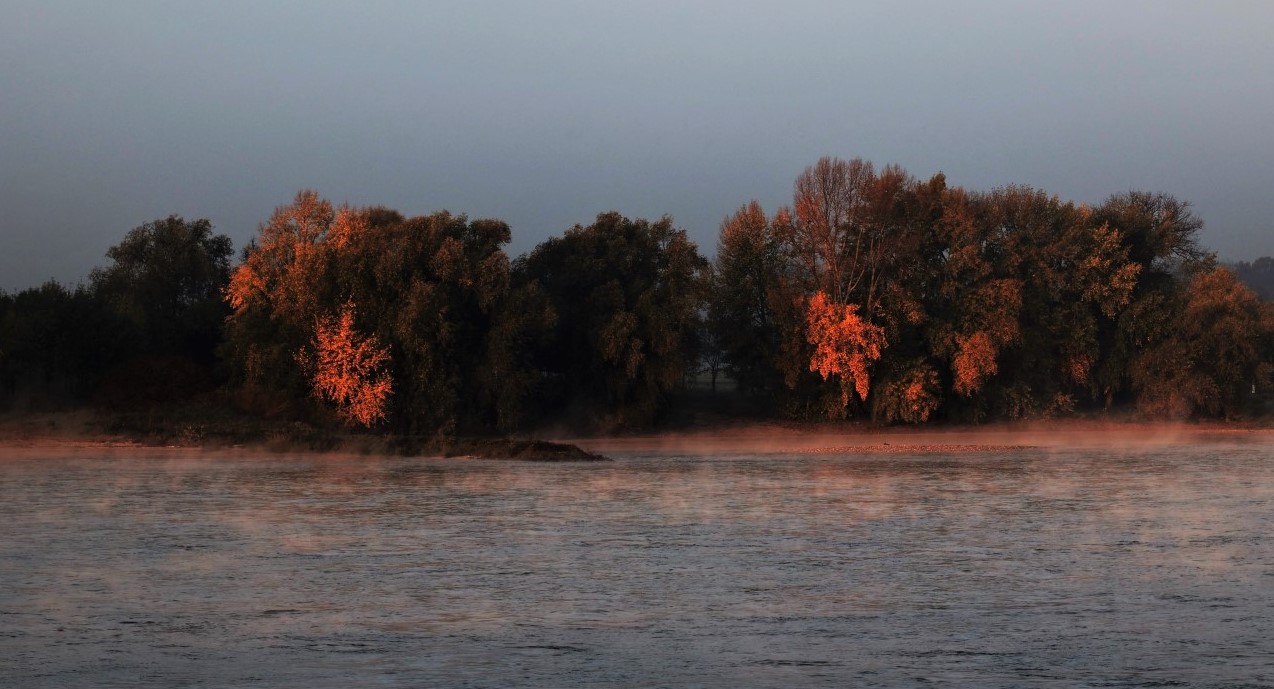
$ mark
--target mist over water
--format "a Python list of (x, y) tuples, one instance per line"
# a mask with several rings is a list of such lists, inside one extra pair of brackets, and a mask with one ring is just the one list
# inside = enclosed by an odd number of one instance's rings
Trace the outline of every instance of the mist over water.
[(617, 461), (597, 464), (542, 464), (456, 460), (139, 456), (67, 457), (32, 453), (0, 463), (0, 684), (17, 687), (224, 686), (655, 687), (947, 686), (1274, 687), (1274, 445), (1264, 441), (942, 454), (681, 453), (608, 450)]

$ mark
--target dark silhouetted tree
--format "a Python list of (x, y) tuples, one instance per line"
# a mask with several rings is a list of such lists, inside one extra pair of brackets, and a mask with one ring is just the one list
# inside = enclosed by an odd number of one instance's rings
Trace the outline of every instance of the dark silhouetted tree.
[(510, 239), (509, 227), (499, 220), (473, 220), (443, 212), (404, 220), (384, 215), (340, 253), (339, 288), (356, 302), (367, 330), (389, 347), (395, 391), (391, 419), (396, 428), (408, 433), (451, 435), (517, 427), (529, 405), (525, 402), (536, 377), (527, 369), (530, 355), (553, 316), (542, 296), (534, 291), (510, 290), (510, 263), (502, 248)]
[(123, 326), (88, 289), (82, 286), (70, 290), (53, 280), (39, 287), (27, 289), (0, 299), (0, 401), (17, 410), (44, 410), (64, 408), (83, 402), (91, 396), (103, 370), (115, 364), (127, 351), (118, 336)]
[(537, 286), (545, 292), (557, 317), (552, 338), (539, 351), (536, 364), (548, 376), (544, 388), (545, 402), (560, 410), (572, 405), (585, 422), (605, 426), (641, 426), (655, 421), (665, 409), (670, 394), (682, 384), (686, 372), (694, 368), (698, 357), (696, 342), (709, 265), (683, 231), (674, 228), (669, 217), (652, 223), (643, 219), (631, 220), (613, 212), (599, 215), (593, 225), (570, 228), (562, 237), (549, 239), (517, 263), (515, 270), (519, 286)]
[(1133, 362), (1131, 371), (1139, 409), (1157, 416), (1184, 417), (1194, 415), (1237, 417), (1251, 412), (1254, 401), (1269, 395), (1274, 374), (1274, 307), (1260, 299), (1227, 269), (1213, 266), (1200, 268), (1189, 281), (1187, 289), (1172, 306), (1173, 314), (1169, 326), (1159, 340), (1138, 353)]
[(744, 394), (771, 397), (783, 389), (783, 373), (779, 360), (782, 334), (775, 303), (786, 298), (781, 292), (781, 277), (785, 269), (780, 245), (760, 204), (753, 201), (722, 222), (720, 231), (707, 313), (707, 327), (724, 363), (725, 370)]
[(92, 288), (135, 332), (139, 353), (152, 356), (164, 355), (187, 358), (206, 367), (212, 363), (228, 310), (222, 298), (230, 274), (231, 240), (226, 235), (214, 235), (211, 223), (205, 219), (189, 221), (175, 215), (136, 227), (106, 253), (112, 264), (91, 273)]

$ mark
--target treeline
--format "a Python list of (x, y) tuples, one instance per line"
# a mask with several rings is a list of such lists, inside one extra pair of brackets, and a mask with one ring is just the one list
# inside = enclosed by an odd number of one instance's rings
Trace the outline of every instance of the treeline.
[(54, 281), (10, 295), (0, 291), (0, 406), (19, 411), (57, 409), (87, 402), (114, 408), (135, 408), (187, 398), (215, 389), (223, 379), (218, 353), (228, 312), (222, 292), (231, 274), (232, 243), (228, 237), (214, 234), (208, 220), (187, 221), (173, 216), (137, 227), (106, 253), (112, 264), (92, 271), (87, 284), (69, 288)]
[(769, 216), (756, 204), (746, 205), (723, 223), (708, 321), (728, 370), (744, 389), (779, 400), (786, 413), (868, 416), (878, 421), (917, 423), (937, 418), (964, 421), (1038, 416), (1130, 404), (1154, 416), (1234, 416), (1246, 413), (1269, 391), (1274, 350), (1274, 317), (1270, 308), (1197, 245), (1200, 222), (1184, 203), (1164, 194), (1118, 193), (1096, 208), (1068, 203), (1031, 188), (1009, 187), (982, 194), (948, 186), (942, 174), (921, 182), (894, 165), (877, 171), (870, 163), (825, 158), (798, 176), (792, 205)]
[(1235, 273), (1236, 277), (1255, 292), (1259, 297), (1267, 301), (1274, 300), (1274, 257), (1265, 256), (1251, 262), (1241, 261), (1225, 266)]
[(503, 251), (511, 236), (506, 223), (443, 213), (408, 218), (391, 209), (336, 207), (309, 190), (275, 211), (233, 267), (231, 242), (205, 222), (172, 217), (140, 226), (106, 254), (112, 262), (74, 290), (53, 283), (0, 298), (0, 400), (16, 409), (87, 402), (123, 409), (209, 398), (257, 416), (379, 429), (412, 436), (452, 437), (564, 424), (589, 429), (642, 428), (665, 420), (692, 376), (722, 374), (734, 384), (718, 394), (744, 400), (755, 413), (795, 418), (869, 418), (881, 423), (968, 422), (1045, 416), (1132, 405), (1147, 415), (1235, 417), (1259, 412), (1274, 380), (1274, 310), (1196, 243), (1201, 223), (1184, 203), (1165, 195), (1129, 191), (1091, 209), (1021, 186), (980, 193), (949, 186), (941, 174), (919, 181), (898, 167), (824, 158), (797, 177), (792, 205), (769, 214), (754, 201), (724, 220), (713, 264), (667, 217), (654, 222), (607, 212), (513, 260)]

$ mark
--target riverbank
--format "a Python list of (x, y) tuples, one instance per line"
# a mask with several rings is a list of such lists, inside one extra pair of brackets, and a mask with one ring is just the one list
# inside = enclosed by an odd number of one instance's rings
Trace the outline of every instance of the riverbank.
[(253, 420), (220, 418), (204, 423), (143, 420), (130, 416), (77, 411), (0, 417), (0, 452), (10, 456), (54, 453), (125, 453), (157, 450), (224, 455), (259, 454), (317, 454), (337, 456), (428, 456), (465, 459), (504, 459), (546, 462), (571, 461), (606, 461), (606, 457), (572, 444), (539, 439), (507, 438), (440, 439), (332, 432), (297, 423), (273, 424)]
[(1165, 445), (1207, 442), (1274, 443), (1274, 427), (1268, 423), (1150, 422), (1134, 419), (1067, 419), (968, 426), (880, 427), (864, 422), (746, 422), (727, 420), (687, 430), (599, 437), (546, 434), (535, 437), (440, 440), (324, 431), (296, 423), (271, 425), (263, 422), (141, 424), (128, 417), (85, 411), (0, 416), (0, 450), (10, 456), (55, 452), (113, 454), (161, 449), (199, 454), (232, 455), (243, 454), (361, 456), (426, 456), (471, 459), (511, 459), (531, 461), (599, 461), (609, 453), (660, 452), (674, 454), (955, 454), (1000, 452), (1034, 448), (1044, 449)]
[(564, 438), (565, 442), (578, 443), (600, 453), (653, 451), (690, 454), (794, 453), (799, 454), (900, 454), (904, 453), (935, 454), (996, 452), (1035, 448), (1054, 449), (1096, 447), (1146, 446), (1212, 442), (1274, 442), (1274, 426), (1263, 422), (1230, 423), (1210, 422), (1153, 422), (1129, 418), (1075, 418), (1022, 422), (1008, 422), (971, 426), (879, 427), (866, 422), (730, 423), (683, 431), (600, 438)]

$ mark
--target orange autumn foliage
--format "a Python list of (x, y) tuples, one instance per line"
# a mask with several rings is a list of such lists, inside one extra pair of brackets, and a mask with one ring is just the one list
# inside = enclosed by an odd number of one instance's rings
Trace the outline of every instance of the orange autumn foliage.
[(335, 208), (315, 191), (306, 190), (298, 193), (292, 204), (277, 208), (268, 222), (261, 227), (260, 235), (249, 249), (243, 261), (232, 273), (225, 291), (226, 300), (237, 315), (256, 305), (267, 305), (275, 315), (297, 323), (307, 323), (321, 308), (321, 287), (333, 256), (349, 249), (351, 242), (368, 230), (368, 212), (345, 205)]
[(842, 305), (831, 300), (826, 293), (818, 291), (809, 299), (806, 316), (808, 342), (816, 347), (810, 362), (810, 370), (818, 372), (825, 380), (835, 373), (840, 379), (843, 404), (848, 405), (851, 389), (857, 392), (861, 400), (865, 399), (869, 391), (869, 366), (879, 358), (886, 344), (884, 329), (861, 318), (858, 314), (858, 306), (854, 304)]
[(907, 365), (904, 370), (896, 373), (880, 387), (873, 401), (873, 416), (882, 422), (889, 423), (898, 421), (917, 424), (926, 422), (941, 404), (941, 387), (937, 373), (932, 366), (922, 360), (916, 360)]
[(1069, 376), (1071, 381), (1077, 384), (1083, 384), (1088, 378), (1089, 374), (1093, 367), (1094, 359), (1091, 354), (1083, 353), (1069, 355), (1064, 361), (1065, 371)]
[(293, 203), (276, 209), (268, 222), (262, 226), (255, 246), (251, 247), (240, 266), (233, 272), (226, 290), (226, 299), (237, 315), (257, 304), (269, 304), (273, 311), (302, 321), (319, 309), (312, 279), (321, 272), (322, 256), (321, 244), (336, 215), (331, 203), (318, 196), (317, 192), (307, 190), (298, 193)]
[(909, 418), (914, 418), (921, 422), (927, 421), (930, 415), (937, 405), (936, 397), (932, 393), (932, 385), (925, 385), (931, 381), (923, 379), (915, 379), (908, 381), (903, 392), (903, 398), (907, 406)]
[(953, 362), (953, 371), (955, 375), (954, 388), (956, 392), (968, 396), (979, 390), (987, 379), (998, 371), (996, 359), (997, 349), (987, 333), (979, 331), (969, 336), (956, 335), (958, 349)]
[(337, 317), (323, 316), (316, 319), (312, 352), (299, 357), (303, 365), (310, 371), (314, 394), (318, 398), (336, 405), (338, 413), (349, 422), (369, 427), (386, 416), (387, 401), (392, 391), (392, 382), (384, 367), (390, 358), (387, 350), (374, 335), (365, 337), (355, 331), (353, 303), (347, 303)]
[(1092, 229), (1090, 253), (1078, 262), (1077, 275), (1081, 284), (1083, 301), (1098, 303), (1103, 314), (1114, 319), (1131, 300), (1142, 266), (1127, 259), (1131, 248), (1124, 245), (1122, 234), (1106, 224)]

